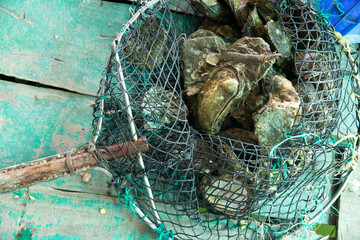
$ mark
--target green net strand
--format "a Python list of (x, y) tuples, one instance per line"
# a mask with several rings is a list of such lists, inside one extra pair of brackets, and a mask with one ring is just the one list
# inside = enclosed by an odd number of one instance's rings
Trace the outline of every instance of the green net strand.
[[(144, 221), (147, 217), (148, 219), (148, 214), (146, 214), (142, 217), (141, 218), (136, 210), (138, 207), (131, 192), (132, 191), (134, 191), (135, 196), (136, 194), (136, 189), (132, 187), (127, 187), (124, 189), (124, 193), (120, 195), (118, 189), (119, 188), (115, 188), (118, 198), (120, 202), (127, 205), (138, 218), (142, 221)], [(164, 224), (162, 222), (157, 229), (152, 230), (159, 236), (156, 240), (167, 240), (171, 239), (174, 240), (174, 235), (172, 230), (167, 230)], [(122, 199), (123, 197), (124, 201), (120, 199)]]
[(160, 236), (155, 240), (167, 240), (171, 239), (174, 240), (174, 235), (172, 230), (167, 230), (164, 224), (162, 222), (159, 227), (153, 231)]

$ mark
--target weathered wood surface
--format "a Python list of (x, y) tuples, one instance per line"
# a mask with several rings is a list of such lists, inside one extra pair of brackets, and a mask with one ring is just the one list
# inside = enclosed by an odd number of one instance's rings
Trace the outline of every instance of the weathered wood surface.
[(105, 67), (110, 50), (111, 43), (115, 35), (119, 33), (123, 25), (130, 18), (129, 5), (96, 0), (49, 1), (45, 0), (36, 1), (28, 0), (15, 0), (11, 1), (0, 1), (0, 73), (53, 86), (65, 88), (81, 93), (95, 95), (99, 86), (102, 72)]
[[(10, 193), (0, 194), (0, 239), (13, 239), (22, 235), (25, 239), (154, 239), (155, 237), (146, 225), (139, 220), (125, 205), (120, 204), (113, 189), (106, 188), (109, 179), (104, 172), (94, 169), (90, 169), (85, 171), (91, 174), (90, 182), (83, 182), (80, 173), (36, 185)], [(26, 162), (38, 158), (53, 155), (81, 145), (90, 139), (91, 135), (92, 108), (90, 106), (94, 101), (94, 97), (13, 83), (0, 80), (0, 168)], [(104, 208), (107, 212), (103, 215), (99, 214), (99, 208)], [(30, 201), (29, 195), (35, 199)]]
[[(0, 1), (0, 73), (6, 75), (37, 82), (48, 85), (64, 88), (84, 94), (95, 95), (99, 87), (99, 82), (110, 52), (111, 43), (130, 17), (130, 4), (116, 3), (98, 0), (49, 1), (45, 0), (36, 1), (28, 0), (14, 0), (12, 1)], [(180, 1), (182, 9), (191, 10), (188, 1)]]
[(64, 150), (75, 148), (87, 142), (92, 137), (92, 107), (89, 106), (94, 103), (96, 98), (77, 94), (13, 83), (0, 80), (0, 153), (1, 159), (0, 164), (0, 168), (6, 167), (64, 152)]
[[(144, 223), (140, 222), (131, 210), (125, 205), (120, 203), (116, 197), (98, 195), (81, 192), (73, 192), (65, 191), (41, 185), (37, 185), (23, 190), (19, 190), (12, 193), (0, 195), (0, 208), (1, 212), (0, 219), (0, 239), (7, 239), (11, 240), (17, 237), (23, 239), (87, 239), (125, 239), (129, 240), (138, 239), (156, 239), (155, 234), (148, 232), (148, 228)], [(105, 209), (105, 214), (100, 214), (99, 209)], [(75, 181), (76, 176), (73, 176), (71, 181)]]
[(358, 167), (353, 174), (353, 175), (343, 193), (341, 194), (339, 202), (339, 211), (340, 213), (338, 217), (337, 230), (338, 235), (337, 236), (337, 240), (356, 240), (360, 239), (360, 228), (359, 230), (360, 223), (360, 219), (359, 215), (360, 211), (360, 204), (359, 206), (360, 198), (360, 168)]

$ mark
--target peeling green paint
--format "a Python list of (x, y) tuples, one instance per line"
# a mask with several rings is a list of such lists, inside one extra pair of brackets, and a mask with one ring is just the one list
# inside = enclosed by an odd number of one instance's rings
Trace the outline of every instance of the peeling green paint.
[(63, 135), (66, 133), (66, 127), (64, 126), (59, 126), (58, 131), (57, 133)]
[[(96, 95), (104, 66), (109, 53), (113, 35), (118, 33), (130, 16), (128, 4), (116, 4), (104, 1), (85, 1), (81, 0), (63, 1), (55, 1), (41, 0), (37, 1), (29, 0), (13, 0), (11, 1), (2, 1), (2, 8), (20, 15), (22, 11), (26, 12), (26, 20), (20, 21), (4, 11), (0, 11), (0, 16), (2, 28), (0, 34), (2, 55), (0, 59), (0, 72), (7, 75), (33, 80), (53, 86), (61, 87), (87, 94)], [(36, 24), (30, 24), (26, 21), (31, 21)], [(6, 34), (11, 36), (6, 39)]]
[(115, 221), (118, 223), (124, 222), (125, 220), (126, 219), (116, 216), (114, 216)]
[(9, 211), (8, 214), (9, 217), (13, 220), (17, 222), (21, 217), (23, 213), (20, 211)]
[(125, 239), (128, 240), (136, 240), (135, 237), (135, 231), (134, 233), (130, 233), (125, 235)]
[(17, 234), (16, 232), (14, 233), (3, 233), (3, 234), (0, 239), (2, 240), (5, 239), (15, 239), (15, 238)]
[(151, 240), (153, 239), (149, 237), (150, 233), (149, 232), (146, 232), (142, 233), (139, 240), (141, 239), (142, 240)]
[(92, 137), (88, 132), (91, 128), (92, 118), (92, 110), (89, 106), (96, 98), (72, 93), (68, 93), (50, 89), (34, 87), (0, 80), (0, 137), (1, 139), (0, 144), (1, 160), (10, 159), (10, 161), (0, 161), (0, 168), (5, 167), (26, 162), (55, 154), (61, 152), (67, 148), (72, 148), (80, 145), (88, 141)]
[[(83, 186), (79, 185), (72, 184), (68, 186), (72, 188), (75, 190), (75, 189), (79, 189), (79, 190), (83, 189)], [(82, 184), (84, 184), (83, 181)]]
[(114, 233), (116, 234), (112, 235), (112, 239), (115, 240), (117, 240), (122, 239), (123, 235), (120, 233)]
[(67, 181), (62, 178), (61, 178), (51, 181), (57, 185), (55, 186), (61, 186), (67, 182)]
[(13, 193), (13, 194), (19, 197), (22, 197), (26, 191), (26, 189), (19, 189), (21, 190), (17, 190), (11, 193)]
[(40, 238), (39, 240), (56, 240), (54, 239), (59, 240), (81, 240), (81, 237), (79, 236), (68, 236), (62, 235), (58, 233), (50, 235)]
[(46, 197), (40, 192), (34, 192), (29, 194), (35, 198), (35, 200), (33, 201), (40, 200), (46, 200)]

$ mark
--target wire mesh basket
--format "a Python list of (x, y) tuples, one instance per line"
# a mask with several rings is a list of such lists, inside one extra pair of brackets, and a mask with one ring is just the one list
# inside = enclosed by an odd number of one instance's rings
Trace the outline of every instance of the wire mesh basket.
[[(355, 160), (357, 149), (356, 141), (359, 124), (356, 113), (358, 89), (355, 70), (350, 70), (347, 65), (349, 52), (345, 41), (334, 32), (333, 28), (314, 6), (311, 1), (294, 0), (280, 1), (255, 1), (244, 7), (237, 1), (226, 1), (229, 5), (215, 1), (216, 5), (199, 5), (202, 1), (155, 0), (147, 2), (139, 1), (131, 7), (133, 15), (112, 44), (112, 50), (102, 78), (94, 111), (94, 141), (99, 149), (120, 142), (144, 138), (149, 147), (149, 151), (108, 162), (102, 158), (104, 165), (114, 175), (110, 185), (115, 187), (120, 194), (126, 186), (124, 198), (133, 210), (159, 234), (161, 239), (175, 238), (180, 239), (272, 239), (298, 227), (310, 227), (318, 222), (330, 197), (329, 193), (332, 186), (342, 183), (349, 175)], [(236, 21), (225, 19), (223, 24), (236, 29), (235, 24), (244, 24), (255, 10), (265, 16), (260, 19), (263, 23), (272, 18), (291, 43), (291, 55), (284, 59), (283, 75), (292, 81), (278, 80), (283, 84), (292, 84), (291, 91), (270, 94), (262, 107), (264, 113), (270, 108), (269, 99), (276, 95), (283, 103), (290, 100), (282, 99), (290, 96), (297, 104), (296, 111), (288, 113), (280, 103), (269, 115), (262, 116), (262, 124), (271, 127), (261, 132), (258, 125), (241, 132), (241, 137), (233, 133), (239, 130), (226, 131), (223, 122), (234, 120), (227, 109), (221, 109), (207, 132), (206, 120), (212, 118), (212, 112), (202, 119), (198, 116), (210, 98), (213, 109), (222, 104), (221, 100), (212, 101), (221, 93), (207, 92), (207, 88), (227, 88), (234, 85), (218, 85), (220, 74), (234, 74), (246, 82), (244, 89), (251, 87), (257, 91), (271, 91), (272, 85), (266, 85), (270, 69), (260, 74), (263, 65), (259, 66), (256, 83), (248, 84), (251, 67), (260, 60), (278, 58), (279, 51), (269, 52), (266, 59), (262, 53), (255, 58), (247, 52), (244, 60), (235, 61), (240, 55), (235, 55), (232, 37), (220, 39), (221, 34), (195, 33), (205, 18), (211, 18), (217, 25), (220, 17), (235, 13)], [(187, 67), (186, 55), (192, 57), (201, 56), (205, 59), (215, 56), (215, 60), (200, 64), (201, 70), (208, 68), (211, 74), (199, 75), (196, 79), (206, 79), (190, 86), (201, 90), (191, 96), (185, 79)], [(199, 42), (206, 40), (201, 52), (192, 44), (193, 51), (185, 51), (189, 37)], [(255, 35), (249, 29), (238, 33), (241, 39), (246, 34), (261, 37), (267, 41), (272, 38), (256, 31)], [(281, 121), (294, 115), (289, 128)], [(214, 51), (211, 40), (217, 44)], [(245, 99), (252, 90), (246, 90)], [(257, 138), (253, 139), (254, 130)], [(228, 101), (225, 106), (233, 104)]]

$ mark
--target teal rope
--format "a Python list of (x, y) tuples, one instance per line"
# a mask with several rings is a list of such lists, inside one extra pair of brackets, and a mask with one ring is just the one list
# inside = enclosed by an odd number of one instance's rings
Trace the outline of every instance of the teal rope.
[[(299, 135), (293, 136), (288, 135), (292, 132), (287, 132), (283, 135), (287, 138), (276, 145), (270, 150), (269, 155), (270, 158), (276, 158), (278, 157), (275, 152), (280, 146), (286, 142), (290, 141), (294, 139), (302, 138), (304, 141), (306, 145), (308, 145), (307, 138), (307, 136), (314, 136), (318, 138), (318, 140), (314, 143), (317, 144), (318, 144), (322, 142), (322, 140), (319, 135), (308, 133), (303, 133)], [(272, 167), (272, 169), (280, 168), (281, 166), (281, 160), (279, 159), (277, 159), (277, 163), (275, 163)], [(285, 179), (287, 178), (287, 173), (285, 169), (284, 171), (283, 169), (282, 173)], [(286, 161), (282, 164), (286, 170), (287, 165)], [(275, 180), (277, 176), (277, 175), (275, 172), (274, 174)], [(297, 130), (303, 127), (301, 126), (300, 125), (297, 129)]]
[[(329, 18), (334, 17), (341, 17), (346, 16), (346, 17), (345, 18), (344, 20), (350, 23), (357, 24), (357, 19), (354, 19), (350, 18), (347, 16), (346, 15), (346, 7), (338, 0), (333, 0), (333, 8), (334, 7), (341, 13), (337, 15), (329, 13), (328, 12), (324, 13), (322, 11), (323, 6), (320, 3), (320, 1), (316, 1), (313, 5), (314, 9), (317, 10), (317, 11), (322, 18), (325, 19), (326, 22), (328, 27), (332, 25), (330, 20), (329, 19)], [(332, 7), (330, 8), (331, 10), (332, 8)]]
[[(143, 221), (148, 217), (147, 213), (144, 217), (140, 217), (136, 211), (137, 207), (138, 208), (136, 204), (133, 195), (129, 191), (134, 190), (136, 196), (137, 193), (135, 188), (131, 187), (129, 188), (125, 188), (124, 194), (120, 195), (117, 188), (115, 188), (117, 196), (118, 196), (120, 202), (127, 205), (136, 215), (142, 221)], [(174, 235), (172, 230), (167, 230), (164, 224), (161, 223), (158, 228), (152, 230), (157, 234), (160, 236), (155, 240), (167, 240), (171, 239), (174, 240)], [(121, 197), (123, 197), (124, 201), (121, 200)]]
[(98, 114), (98, 117), (102, 118), (106, 121), (112, 120), (111, 119), (111, 118), (104, 116), (106, 115)]
[[(300, 221), (301, 222), (294, 225), (289, 228), (279, 232), (275, 232), (273, 233), (277, 236), (284, 234), (288, 232), (295, 227), (299, 225), (301, 225), (305, 228), (311, 229), (318, 225), (321, 221), (324, 215), (324, 211), (323, 207), (320, 202), (315, 196), (315, 191), (329, 184), (327, 180), (325, 178), (326, 184), (322, 184), (317, 187), (316, 188), (312, 193), (312, 196), (316, 203), (316, 204), (320, 206), (321, 210), (321, 215), (317, 222), (311, 225), (311, 224), (304, 223), (303, 215), (299, 217)], [(303, 210), (304, 214), (308, 211), (306, 206), (305, 210)]]
[(166, 240), (170, 239), (174, 240), (174, 235), (172, 230), (170, 230), (168, 231), (164, 225), (164, 224), (161, 223), (159, 227), (153, 231), (155, 232), (155, 233), (159, 235), (159, 237), (155, 240)]

